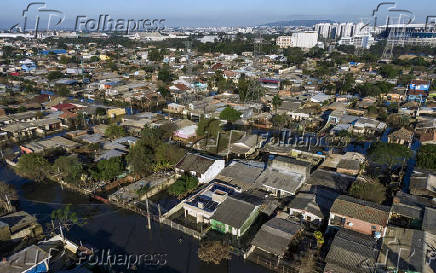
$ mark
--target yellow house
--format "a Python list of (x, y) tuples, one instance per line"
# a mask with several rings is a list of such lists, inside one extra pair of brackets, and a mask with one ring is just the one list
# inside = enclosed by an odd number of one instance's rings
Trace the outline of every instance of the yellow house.
[(99, 57), (101, 61), (105, 61), (110, 60), (110, 57), (107, 55), (103, 55), (102, 53)]
[(108, 118), (114, 118), (118, 116), (124, 115), (126, 114), (126, 110), (123, 108), (112, 108), (107, 110), (107, 114)]

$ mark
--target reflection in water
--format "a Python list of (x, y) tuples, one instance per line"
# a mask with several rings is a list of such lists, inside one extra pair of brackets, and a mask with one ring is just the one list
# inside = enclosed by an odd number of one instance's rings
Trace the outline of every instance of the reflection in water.
[[(16, 176), (12, 170), (6, 167), (0, 167), (0, 176), (4, 182), (11, 184), (17, 189), (20, 197), (19, 209), (24, 210), (38, 218), (40, 223), (44, 225), (50, 222), (50, 215), (52, 211), (70, 203), (71, 209), (78, 213), (79, 217), (88, 219), (83, 227), (75, 227), (66, 235), (75, 242), (100, 250), (111, 250), (112, 253), (132, 255), (165, 254), (167, 258), (167, 264), (163, 266), (144, 266), (138, 267), (136, 272), (194, 273), (207, 272), (216, 273), (235, 272), (265, 273), (266, 269), (245, 261), (240, 257), (234, 257), (230, 262), (219, 265), (210, 265), (202, 263), (197, 257), (198, 241), (178, 231), (172, 230), (168, 226), (152, 223), (152, 230), (148, 230), (146, 218), (127, 211), (103, 204), (68, 190), (62, 190), (58, 184), (52, 183), (35, 183)], [(126, 267), (118, 270), (126, 272)]]

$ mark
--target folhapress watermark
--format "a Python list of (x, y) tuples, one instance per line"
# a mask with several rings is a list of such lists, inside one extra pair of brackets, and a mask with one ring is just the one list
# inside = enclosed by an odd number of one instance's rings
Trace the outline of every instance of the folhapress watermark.
[(87, 16), (82, 15), (76, 17), (75, 26), (75, 31), (79, 31), (94, 32), (99, 31), (106, 32), (104, 31), (117, 32), (123, 32), (127, 34), (131, 32), (152, 32), (161, 31), (165, 29), (164, 23), (167, 20), (163, 19), (121, 19), (113, 19), (110, 15), (106, 14), (107, 15), (99, 15), (98, 18), (91, 18)]
[[(96, 17), (82, 15), (74, 16), (74, 31), (83, 32), (119, 32), (127, 35), (132, 32), (155, 32), (164, 31), (166, 19), (158, 18), (143, 18), (139, 19), (129, 18), (114, 18), (107, 14), (102, 14)], [(36, 39), (39, 32), (44, 31), (54, 30), (55, 27), (62, 27), (66, 28), (68, 26), (62, 25), (66, 17), (64, 13), (61, 10), (49, 8), (45, 2), (30, 2), (22, 12), (23, 22), (13, 25), (10, 29), (11, 32), (15, 31), (24, 32), (33, 32)]]
[(86, 252), (82, 252), (78, 253), (79, 261), (78, 259), (77, 265), (87, 264), (93, 266), (124, 267), (129, 270), (141, 267), (159, 267), (167, 265), (167, 254), (158, 253), (150, 254), (128, 254), (118, 253), (109, 249), (105, 249), (99, 250), (93, 249), (90, 254)]

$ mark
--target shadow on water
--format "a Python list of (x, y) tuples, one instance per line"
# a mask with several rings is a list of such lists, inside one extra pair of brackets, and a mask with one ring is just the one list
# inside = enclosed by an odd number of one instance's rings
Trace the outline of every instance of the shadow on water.
[[(131, 212), (97, 202), (71, 191), (61, 189), (60, 185), (53, 183), (36, 183), (19, 177), (9, 168), (2, 166), (0, 170), (1, 180), (12, 185), (17, 189), (20, 199), (18, 208), (36, 216), (42, 225), (50, 222), (50, 216), (52, 211), (71, 203), (71, 210), (77, 212), (80, 218), (84, 218), (86, 223), (82, 226), (76, 226), (67, 232), (67, 237), (74, 241), (101, 251), (109, 251), (122, 255), (137, 255), (158, 254), (165, 255), (167, 264), (158, 266), (148, 266), (138, 267), (136, 271), (129, 270), (126, 272), (152, 272), (188, 273), (205, 272), (227, 273), (239, 272), (262, 273), (268, 271), (262, 267), (245, 261), (240, 257), (234, 257), (230, 262), (219, 265), (210, 265), (202, 262), (197, 258), (198, 241), (179, 231), (173, 230), (168, 226), (152, 223), (152, 230), (147, 230), (147, 219)], [(125, 267), (118, 272), (126, 271)]]

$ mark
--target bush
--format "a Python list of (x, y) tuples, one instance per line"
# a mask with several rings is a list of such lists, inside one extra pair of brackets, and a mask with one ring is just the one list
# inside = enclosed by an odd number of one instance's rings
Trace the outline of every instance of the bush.
[(383, 203), (386, 199), (386, 189), (381, 183), (377, 182), (374, 183), (355, 181), (351, 187), (350, 191), (350, 195), (351, 195), (356, 198), (368, 201), (374, 202), (379, 204)]
[(418, 167), (425, 169), (427, 169), (436, 170), (436, 144), (426, 144), (428, 145), (423, 145), (419, 150), (417, 156), (417, 163)]
[(181, 177), (173, 184), (169, 187), (168, 192), (171, 195), (179, 197), (185, 196), (194, 190), (198, 187), (198, 178), (188, 175), (187, 176), (186, 174)]
[(224, 260), (230, 260), (231, 258), (230, 249), (231, 251), (230, 246), (226, 245), (219, 241), (208, 241), (201, 243), (200, 247), (198, 250), (198, 255), (199, 259), (207, 263), (219, 264)]

